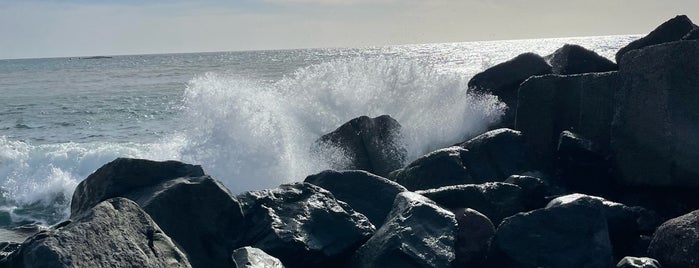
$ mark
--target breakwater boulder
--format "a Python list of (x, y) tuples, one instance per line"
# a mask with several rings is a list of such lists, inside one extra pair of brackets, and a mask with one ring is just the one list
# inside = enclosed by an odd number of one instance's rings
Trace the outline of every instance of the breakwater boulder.
[(669, 220), (661, 225), (654, 234), (648, 250), (649, 255), (660, 262), (664, 267), (675, 268), (699, 267), (699, 209), (685, 215)]
[(630, 51), (654, 45), (676, 41), (680, 40), (690, 32), (697, 27), (686, 15), (679, 15), (663, 23), (647, 35), (639, 39), (632, 42), (618, 51), (615, 56), (617, 64), (621, 62), (623, 56)]
[(617, 70), (616, 64), (608, 59), (590, 50), (578, 45), (567, 44), (554, 52), (550, 57), (549, 62), (552, 67), (552, 74), (565, 75), (613, 71)]

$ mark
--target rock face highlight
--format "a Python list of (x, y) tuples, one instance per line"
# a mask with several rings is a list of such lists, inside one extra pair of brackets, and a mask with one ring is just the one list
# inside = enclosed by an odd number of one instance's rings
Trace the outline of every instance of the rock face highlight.
[(388, 173), (401, 167), (404, 163), (407, 151), (402, 145), (400, 132), (401, 126), (396, 120), (387, 115), (383, 115), (375, 118), (370, 118), (366, 116), (362, 116), (351, 120), (332, 132), (322, 136), (316, 142), (316, 147), (332, 146), (341, 148), (351, 160), (350, 166), (342, 166), (332, 167), (336, 169), (363, 170), (385, 177)]
[(650, 257), (658, 260), (664, 267), (675, 268), (687, 268), (699, 266), (699, 209), (690, 213), (670, 220), (662, 224), (654, 234), (648, 250)]
[(259, 249), (251, 247), (245, 247), (234, 250), (232, 254), (233, 262), (237, 268), (285, 268), (279, 259), (269, 255), (263, 251)]
[(680, 40), (692, 30), (698, 27), (686, 16), (684, 15), (680, 15), (665, 22), (644, 37), (632, 42), (618, 51), (615, 57), (617, 64), (621, 62), (623, 56), (630, 51), (654, 45), (676, 41)]
[(22, 243), (21, 248), (8, 257), (6, 265), (10, 267), (191, 267), (186, 257), (173, 243), (170, 239), (146, 213), (135, 202), (122, 198), (113, 198), (100, 203), (89, 210), (69, 221), (47, 230), (38, 233)]
[(384, 225), (358, 250), (352, 258), (349, 267), (450, 267), (455, 258), (454, 249), (458, 229), (454, 214), (439, 207), (430, 200), (420, 195), (410, 192), (403, 192), (398, 195)]
[(648, 186), (699, 186), (699, 140), (696, 135), (699, 131), (699, 89), (699, 41), (682, 41), (644, 48), (628, 52), (620, 63), (620, 74), (623, 78), (621, 89), (616, 97), (617, 102), (613, 125), (612, 144), (615, 155), (615, 161), (619, 174), (618, 182), (625, 185)]

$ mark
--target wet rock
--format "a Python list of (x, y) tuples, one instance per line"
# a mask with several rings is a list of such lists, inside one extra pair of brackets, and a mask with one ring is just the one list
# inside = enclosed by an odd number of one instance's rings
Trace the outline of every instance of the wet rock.
[(256, 248), (250, 247), (244, 247), (235, 250), (232, 254), (232, 258), (233, 262), (237, 268), (282, 268), (284, 267), (280, 260), (274, 257), (269, 255), (262, 250)]
[(407, 152), (400, 140), (400, 135), (401, 125), (394, 119), (387, 115), (383, 115), (375, 118), (370, 118), (366, 116), (355, 118), (344, 124), (332, 132), (322, 136), (316, 141), (314, 150), (320, 153), (324, 152), (321, 148), (329, 146), (340, 148), (350, 158), (350, 162), (346, 165), (342, 164), (333, 167), (333, 169), (342, 170), (364, 170), (381, 176), (385, 176), (390, 172), (403, 166)]
[(407, 166), (403, 168), (390, 173), (388, 178), (404, 186), (409, 190), (416, 190), (431, 189), (451, 185), (477, 183), (482, 182), (473, 177), (468, 165), (464, 160), (465, 156), (469, 151), (460, 147), (455, 146), (438, 150), (430, 153), (414, 161)]
[(491, 221), (486, 216), (475, 210), (467, 208), (452, 210), (457, 221), (458, 230), (455, 247), (456, 258), (454, 262), (454, 267), (483, 267), (491, 241), (495, 233), (495, 228)]
[(458, 229), (456, 219), (452, 213), (439, 207), (430, 200), (420, 195), (410, 192), (404, 192), (397, 195), (393, 208), (387, 217), (386, 222), (352, 257), (349, 267), (450, 267), (455, 258), (454, 249)]
[(530, 160), (533, 154), (521, 132), (505, 128), (489, 131), (463, 143), (458, 145), (470, 151), (468, 154), (463, 154), (466, 158), (470, 171), (478, 181), (503, 181), (511, 175), (522, 173), (535, 170), (534, 164)]
[(660, 186), (699, 187), (699, 141), (696, 137), (699, 132), (699, 78), (699, 41), (681, 41), (653, 46), (628, 52), (619, 64), (622, 86), (617, 95), (616, 112), (612, 126), (612, 145), (614, 152), (614, 164), (617, 168), (617, 183), (627, 186)]
[(248, 192), (239, 196), (245, 213), (246, 223), (239, 231), (244, 236), (240, 244), (258, 248), (279, 259), (288, 267), (335, 267), (346, 262), (348, 257), (367, 240), (374, 233), (375, 228), (364, 215), (356, 212), (349, 206), (343, 202), (336, 200), (330, 192), (317, 186), (307, 183), (285, 184), (276, 189)]
[(620, 63), (624, 55), (630, 51), (646, 47), (680, 40), (692, 30), (697, 27), (686, 15), (680, 15), (667, 21), (660, 25), (646, 36), (632, 42), (618, 51), (616, 55), (616, 62)]
[(336, 199), (345, 202), (358, 212), (364, 215), (376, 226), (381, 226), (384, 220), (391, 209), (396, 195), (401, 192), (407, 191), (407, 189), (397, 183), (364, 171), (355, 170), (353, 171), (336, 171), (328, 170), (314, 175), (308, 176), (304, 181), (321, 187), (331, 192)]
[(658, 262), (657, 260), (651, 258), (643, 257), (624, 257), (618, 264), (617, 262), (616, 268), (660, 268), (662, 267)]
[(504, 219), (498, 228), (493, 243), (493, 254), (490, 260), (494, 267), (612, 267), (612, 249), (609, 239), (606, 218), (598, 206), (601, 201), (595, 200), (587, 200), (579, 202), (521, 213)]
[(675, 268), (682, 268), (699, 267), (699, 210), (697, 210), (676, 218), (667, 221), (660, 226), (654, 234), (648, 250), (649, 255), (660, 262), (664, 267)]
[(615, 63), (600, 55), (579, 45), (566, 44), (553, 53), (549, 61), (552, 67), (552, 72), (555, 74), (564, 75), (614, 71), (618, 68)]
[(476, 210), (489, 218), (493, 223), (497, 225), (505, 218), (520, 212), (525, 211), (522, 189), (516, 185), (496, 182), (497, 183), (472, 184), (449, 186), (416, 192), (432, 200), (441, 206), (448, 209), (469, 208)]
[(39, 232), (21, 244), (20, 249), (8, 256), (5, 264), (9, 267), (191, 267), (185, 255), (174, 244), (171, 240), (145, 212), (133, 201), (123, 198), (113, 198), (99, 203), (70, 221), (56, 226), (49, 230)]
[(510, 60), (494, 66), (474, 76), (468, 83), (468, 87), (476, 92), (490, 93), (496, 96), (509, 107), (499, 127), (505, 127), (512, 128), (514, 125), (514, 116), (517, 105), (517, 95), (519, 85), (524, 81), (531, 76), (549, 74), (551, 73), (551, 66), (540, 56), (533, 53), (524, 53)]

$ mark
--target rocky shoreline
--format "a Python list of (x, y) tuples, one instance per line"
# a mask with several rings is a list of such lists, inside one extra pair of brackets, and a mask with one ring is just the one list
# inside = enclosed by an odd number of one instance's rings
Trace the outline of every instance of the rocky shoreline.
[(699, 267), (699, 113), (699, 28), (685, 16), (677, 16), (618, 51), (615, 63), (580, 46), (566, 45), (547, 57), (527, 53), (483, 71), (468, 82), (472, 91), (494, 94), (510, 107), (500, 123), (481, 135), (428, 154), (404, 166), (405, 150), (399, 145), (401, 124), (389, 116), (355, 118), (319, 139), (313, 149), (338, 145), (354, 161), (347, 166), (311, 175), (301, 182), (235, 195), (197, 166), (173, 161), (164, 162), (119, 158), (101, 167), (78, 185), (72, 198), (70, 219), (49, 228), (17, 230), (1, 237), (29, 237), (22, 241), (0, 241), (0, 267), (554, 267), (650, 267), (682, 268)]

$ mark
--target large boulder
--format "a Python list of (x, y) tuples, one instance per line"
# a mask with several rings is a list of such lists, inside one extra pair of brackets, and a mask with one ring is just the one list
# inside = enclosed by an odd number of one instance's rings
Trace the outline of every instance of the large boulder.
[(699, 89), (699, 40), (675, 42), (653, 46), (628, 52), (619, 64), (622, 86), (617, 95), (616, 112), (612, 126), (612, 141), (619, 184), (631, 186), (662, 186), (695, 187), (699, 186), (699, 141), (696, 137), (699, 132)]
[(469, 151), (457, 146), (437, 150), (421, 157), (414, 161), (404, 168), (394, 171), (389, 174), (388, 178), (402, 185), (411, 191), (418, 190), (438, 188), (443, 186), (476, 183), (481, 183), (478, 179), (474, 178), (468, 165), (464, 159)]
[(476, 92), (492, 94), (496, 96), (509, 107), (505, 115), (502, 120), (501, 127), (505, 127), (512, 128), (514, 124), (514, 114), (517, 104), (517, 93), (519, 85), (528, 78), (532, 76), (548, 74), (552, 73), (551, 66), (539, 55), (532, 53), (524, 53), (508, 61), (496, 65), (474, 76), (468, 83), (468, 87)]
[(249, 247), (242, 247), (233, 251), (232, 256), (233, 262), (237, 268), (284, 268), (284, 267), (280, 260), (274, 257), (269, 255), (262, 250), (257, 248)]
[(385, 176), (390, 172), (403, 166), (407, 152), (402, 143), (401, 138), (401, 125), (394, 119), (387, 115), (383, 115), (375, 118), (370, 118), (366, 116), (355, 118), (344, 124), (332, 132), (322, 136), (316, 141), (314, 150), (321, 154), (325, 152), (324, 147), (340, 148), (349, 159), (350, 163), (335, 163), (334, 169), (363, 170), (373, 173), (380, 176)]
[(595, 52), (578, 45), (567, 44), (554, 52), (551, 56), (549, 62), (552, 65), (552, 73), (562, 75), (579, 74), (597, 72), (605, 72), (617, 70), (616, 64), (608, 59), (599, 55)]
[(448, 209), (469, 208), (476, 210), (488, 217), (493, 223), (497, 225), (505, 218), (513, 215), (519, 212), (525, 211), (522, 189), (516, 185), (505, 183), (496, 182), (494, 183), (472, 184), (449, 186), (416, 192), (432, 200), (441, 206)]
[(458, 145), (470, 151), (464, 155), (469, 165), (471, 173), (476, 177), (478, 181), (503, 181), (512, 175), (518, 175), (528, 171), (535, 170), (534, 164), (530, 161), (533, 155), (532, 151), (526, 143), (526, 139), (521, 132), (505, 128), (501, 128), (487, 132)]
[(564, 76), (550, 75), (533, 77), (524, 82), (520, 87), (516, 118), (515, 128), (523, 133), (527, 141), (539, 154), (539, 161), (546, 163), (554, 163), (553, 159), (560, 133), (565, 130), (572, 130), (594, 142), (604, 151), (608, 151), (612, 120), (614, 113), (614, 95), (620, 83), (617, 72), (606, 72)]
[(454, 214), (441, 208), (425, 197), (411, 192), (404, 192), (397, 195), (393, 208), (387, 217), (386, 222), (352, 257), (349, 267), (385, 267), (389, 268), (428, 267), (450, 267), (455, 258), (454, 248), (458, 230), (457, 224)]
[(654, 45), (676, 41), (680, 40), (692, 30), (697, 27), (686, 15), (680, 15), (663, 23), (647, 35), (630, 43), (626, 46), (622, 48), (617, 52), (615, 57), (617, 64), (621, 62), (623, 56), (630, 51)]
[(495, 233), (495, 227), (488, 217), (475, 210), (466, 208), (452, 210), (457, 221), (458, 229), (457, 237), (455, 247), (456, 258), (454, 262), (454, 267), (483, 267), (490, 247), (491, 241)]
[(688, 214), (667, 221), (660, 226), (654, 234), (648, 250), (649, 255), (660, 262), (664, 267), (671, 268), (682, 268), (699, 267), (699, 209)]
[(527, 211), (545, 207), (550, 201), (552, 196), (557, 196), (562, 194), (563, 190), (558, 187), (550, 185), (548, 182), (536, 177), (520, 175), (512, 175), (503, 182), (519, 186), (522, 190), (522, 195), (523, 199), (522, 204), (524, 207), (525, 211)]
[(135, 202), (122, 198), (113, 198), (97, 204), (92, 208), (64, 223), (58, 225), (49, 230), (39, 232), (22, 243), (21, 247), (6, 259), (5, 267), (191, 267), (184, 253), (179, 250), (171, 240), (145, 212)]
[(237, 248), (238, 228), (241, 224), (243, 216), (239, 203), (221, 183), (203, 174), (201, 167), (173, 161), (161, 162), (146, 160), (120, 158), (103, 166), (78, 185), (73, 196), (72, 218), (79, 217), (90, 204), (118, 196), (133, 200), (145, 210), (152, 218), (176, 243), (187, 255), (189, 260), (194, 267), (231, 267), (230, 252)]
[(314, 175), (308, 176), (304, 181), (321, 187), (331, 192), (335, 198), (348, 204), (355, 210), (363, 214), (376, 226), (381, 226), (384, 220), (391, 209), (396, 195), (407, 190), (406, 188), (397, 183), (364, 171), (357, 170), (349, 171), (336, 171), (328, 170)]
[(490, 260), (494, 267), (612, 267), (612, 249), (608, 234), (606, 218), (598, 206), (600, 201), (594, 200), (585, 200), (585, 202), (579, 202), (521, 213), (507, 218), (501, 223), (496, 232), (492, 247), (494, 252)]
[(246, 225), (238, 230), (244, 236), (240, 246), (252, 246), (258, 248), (279, 259), (288, 267), (335, 267), (346, 262), (353, 252), (363, 244), (375, 231), (374, 227), (365, 216), (355, 211), (344, 202), (337, 201), (331, 193), (324, 189), (309, 183), (284, 184), (276, 189), (248, 192), (239, 196), (245, 212)]

